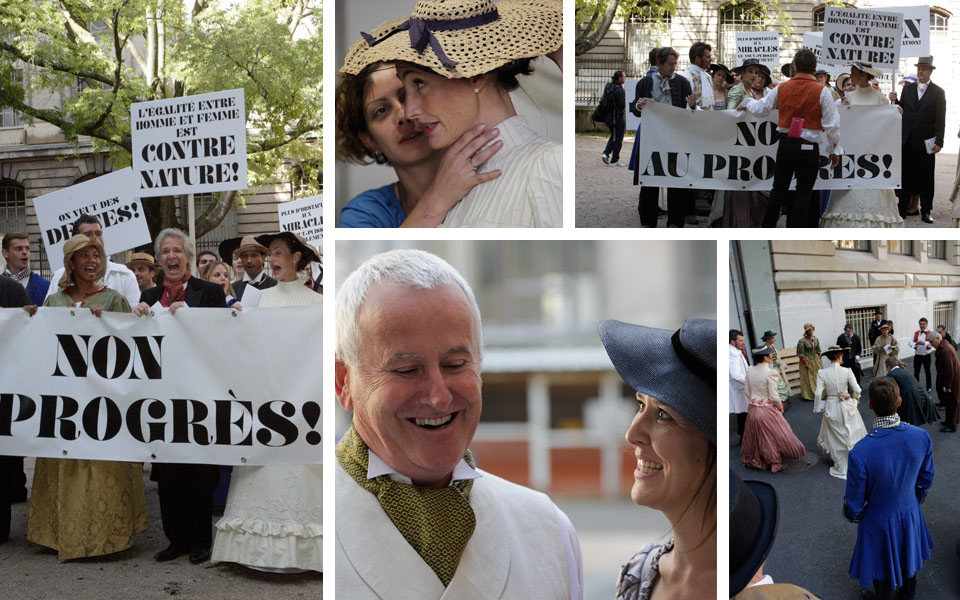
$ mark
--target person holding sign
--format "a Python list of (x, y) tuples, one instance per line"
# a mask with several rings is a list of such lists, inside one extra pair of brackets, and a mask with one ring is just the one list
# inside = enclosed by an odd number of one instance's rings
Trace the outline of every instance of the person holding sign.
[[(27, 535), (29, 541), (57, 550), (60, 560), (106, 555), (133, 547), (134, 534), (148, 529), (142, 470), (140, 463), (96, 460), (36, 458)], [(122, 294), (103, 285), (107, 269), (106, 255), (100, 240), (78, 233), (64, 243), (64, 272), (58, 283), (58, 291), (45, 301), (44, 307), (85, 307), (98, 317), (105, 311), (129, 313), (131, 308)]]
[(918, 82), (905, 85), (898, 101), (895, 91), (889, 93), (890, 101), (897, 103), (903, 109), (902, 132), (902, 184), (898, 194), (900, 215), (904, 217), (912, 194), (920, 194), (921, 219), (928, 224), (934, 222), (930, 214), (933, 206), (935, 175), (935, 155), (941, 150), (944, 143), (945, 117), (945, 91), (930, 80), (934, 67), (933, 56), (920, 58), (916, 65)]
[[(905, 226), (897, 207), (897, 197), (892, 189), (870, 190), (854, 189), (831, 190), (830, 199), (820, 221), (820, 227), (869, 227), (892, 228)], [(852, 68), (848, 79), (857, 87), (845, 95), (843, 105), (865, 106), (888, 105), (887, 97), (871, 87), (871, 81), (881, 76), (881, 71), (873, 67), (872, 63), (865, 61), (859, 61), (845, 65)], [(898, 107), (902, 115), (903, 109)]]
[(750, 100), (737, 110), (746, 110), (756, 117), (766, 116), (775, 108), (779, 110), (778, 130), (780, 134), (773, 188), (763, 220), (763, 227), (775, 227), (780, 214), (781, 205), (788, 196), (788, 189), (795, 174), (797, 179), (796, 191), (788, 218), (787, 227), (817, 227), (819, 220), (819, 195), (811, 194), (819, 168), (821, 138), (830, 157), (830, 169), (835, 168), (839, 162), (839, 117), (831, 90), (814, 80), (817, 58), (811, 50), (803, 48), (795, 55), (793, 63), (796, 74), (789, 80), (776, 87), (762, 100)]

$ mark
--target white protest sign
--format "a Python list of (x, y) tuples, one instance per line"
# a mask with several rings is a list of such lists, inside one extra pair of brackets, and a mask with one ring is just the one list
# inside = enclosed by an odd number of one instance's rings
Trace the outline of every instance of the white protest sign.
[(808, 32), (803, 34), (801, 47), (812, 50), (817, 58), (817, 69), (827, 71), (832, 77), (833, 81), (841, 74), (850, 72), (850, 67), (826, 64), (822, 62), (822, 44), (823, 36), (822, 32)]
[(887, 13), (898, 13), (903, 15), (903, 26), (900, 57), (921, 57), (930, 55), (930, 13), (929, 6), (904, 6), (890, 7), (872, 6), (871, 8)]
[(51, 266), (55, 269), (62, 265), (62, 246), (72, 235), (72, 224), (82, 214), (89, 214), (98, 218), (103, 228), (106, 254), (112, 254), (152, 242), (142, 202), (134, 195), (133, 170), (126, 168), (34, 198), (34, 205), (42, 237)]
[[(699, 189), (772, 190), (779, 138), (777, 132), (777, 110), (761, 120), (735, 110), (693, 112), (658, 103), (646, 103), (639, 147), (640, 184), (661, 187), (678, 187)], [(819, 171), (815, 189), (899, 189), (901, 176), (901, 117), (896, 106), (839, 106), (840, 124), (840, 142), (844, 152), (836, 169), (830, 170), (828, 155), (821, 153)]]
[(860, 61), (872, 62), (874, 68), (883, 69), (891, 69), (896, 67), (899, 60), (902, 37), (903, 14), (891, 13), (842, 7), (828, 6), (825, 11), (823, 37), (823, 50), (822, 59), (824, 63), (839, 65), (847, 62)]
[(746, 60), (752, 58), (767, 66), (772, 70), (780, 66), (780, 56), (779, 33), (763, 31), (744, 32), (736, 31), (737, 66), (741, 65)]
[(277, 207), (280, 230), (293, 232), (301, 236), (310, 244), (318, 246), (323, 244), (323, 194), (287, 202), (279, 203)]
[(135, 175), (136, 194), (142, 197), (247, 189), (247, 163), (244, 89), (239, 89), (205, 94), (131, 104), (132, 154), (132, 165)]
[(145, 318), (123, 313), (105, 313), (98, 319), (85, 309), (41, 307), (32, 319), (23, 309), (0, 309), (0, 325), (5, 343), (0, 346), (0, 364), (16, 365), (18, 376), (0, 378), (0, 454), (8, 455), (133, 461), (246, 465), (322, 463), (321, 410), (322, 307), (318, 306), (274, 308), (235, 312), (228, 309), (185, 308), (172, 315), (165, 309)]

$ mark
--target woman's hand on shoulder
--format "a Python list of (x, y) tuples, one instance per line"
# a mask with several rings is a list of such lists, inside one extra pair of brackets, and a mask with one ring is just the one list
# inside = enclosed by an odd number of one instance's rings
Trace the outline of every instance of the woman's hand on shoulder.
[(484, 148), (482, 148), (499, 134), (499, 130), (495, 128), (487, 130), (486, 125), (482, 124), (474, 127), (463, 134), (445, 153), (433, 182), (402, 225), (406, 227), (435, 227), (442, 223), (448, 211), (454, 206), (476, 186), (499, 177), (502, 173), (499, 169), (481, 173), (475, 170), (503, 147), (503, 142), (499, 140)]

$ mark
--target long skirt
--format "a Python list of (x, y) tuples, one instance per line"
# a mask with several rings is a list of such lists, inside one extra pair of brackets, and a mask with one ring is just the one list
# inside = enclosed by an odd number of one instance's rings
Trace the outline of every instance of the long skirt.
[(811, 401), (814, 399), (814, 394), (816, 387), (816, 379), (818, 371), (822, 368), (818, 361), (808, 359), (807, 364), (800, 363), (799, 368), (802, 400)]
[(764, 470), (769, 467), (773, 473), (785, 468), (785, 460), (802, 458), (807, 451), (794, 433), (780, 411), (771, 406), (760, 406), (750, 405), (741, 444), (741, 461), (746, 466)]
[(856, 400), (840, 400), (835, 397), (828, 397), (825, 403), (823, 417), (818, 438), (818, 446), (833, 460), (834, 465), (830, 470), (830, 475), (842, 479), (846, 479), (848, 456), (850, 451), (858, 441), (867, 435), (866, 429), (858, 410)]

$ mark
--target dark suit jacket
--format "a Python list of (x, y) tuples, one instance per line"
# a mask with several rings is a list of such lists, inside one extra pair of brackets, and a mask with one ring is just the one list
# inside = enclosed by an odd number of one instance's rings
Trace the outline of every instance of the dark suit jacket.
[[(692, 89), (688, 80), (679, 74), (675, 74), (670, 81), (672, 105), (679, 108), (690, 108), (686, 101), (686, 97), (692, 94)], [(636, 109), (636, 100), (640, 98), (652, 98), (653, 76), (648, 74), (636, 84), (634, 98), (630, 105), (630, 109), (633, 114), (637, 116), (641, 116), (642, 112)]]
[(924, 140), (936, 137), (936, 144), (942, 148), (944, 144), (945, 118), (945, 93), (943, 89), (930, 81), (927, 89), (922, 98), (918, 98), (918, 83), (911, 83), (905, 86), (897, 103), (903, 108), (902, 129), (902, 138), (901, 143), (915, 149), (925, 151)]
[(876, 338), (880, 336), (880, 331), (879, 324), (874, 320), (871, 324), (868, 334), (871, 347), (875, 342)]
[(935, 355), (935, 365), (937, 376), (937, 381), (936, 386), (939, 391), (945, 389), (950, 389), (950, 395), (954, 398), (956, 402), (960, 403), (960, 362), (958, 359), (957, 351), (949, 344), (941, 343), (937, 348)]
[(901, 405), (897, 410), (901, 420), (910, 424), (919, 426), (938, 421), (937, 411), (919, 382), (904, 368), (896, 368), (887, 374), (897, 382), (899, 388), (902, 401)]
[[(225, 297), (221, 286), (191, 276), (187, 283), (185, 300), (186, 306), (197, 307), (207, 307), (226, 308)], [(163, 285), (161, 284), (142, 292), (140, 301), (152, 305), (158, 302), (163, 292)]]
[(0, 276), (0, 308), (22, 307), (31, 303), (30, 299), (22, 285), (18, 282), (9, 277), (4, 276)]
[(249, 282), (241, 280), (237, 282), (232, 283), (232, 287), (236, 297), (239, 301), (242, 298), (245, 287), (249, 284), (260, 290), (264, 290), (273, 287), (277, 285), (277, 280), (276, 280), (268, 275), (258, 284), (253, 284)]
[(847, 343), (845, 335), (842, 333), (838, 336), (836, 344), (842, 348), (850, 348), (850, 350), (844, 353), (842, 365), (845, 367), (850, 368), (855, 364), (855, 357), (862, 355), (862, 344), (859, 337), (855, 332), (851, 336), (851, 344)]

